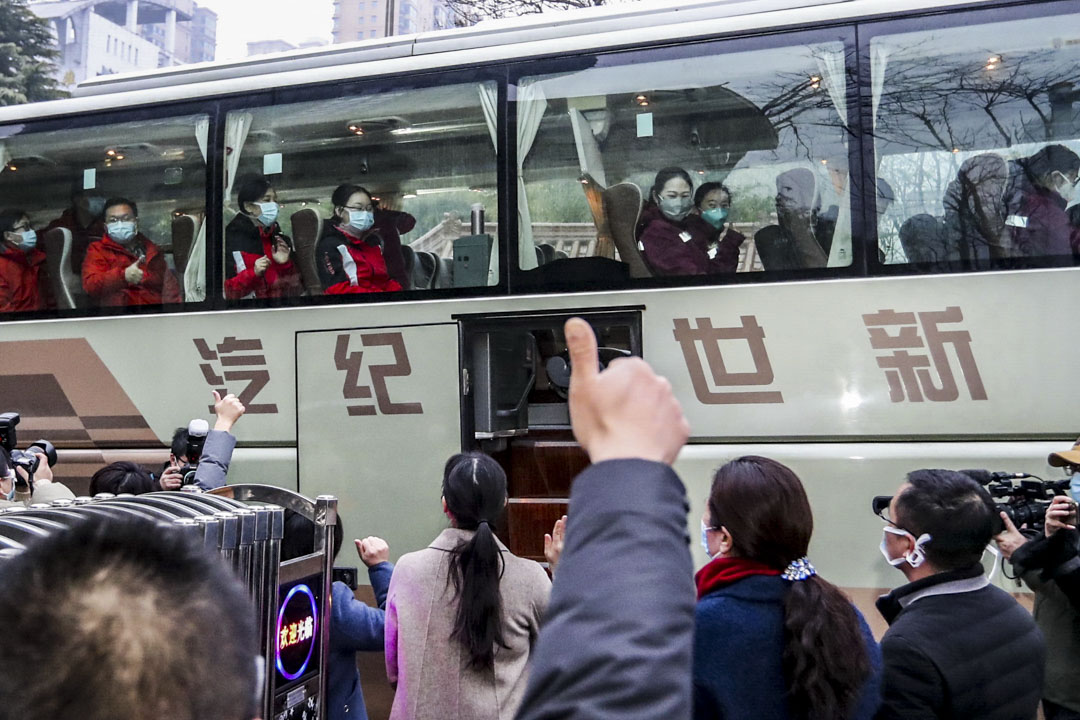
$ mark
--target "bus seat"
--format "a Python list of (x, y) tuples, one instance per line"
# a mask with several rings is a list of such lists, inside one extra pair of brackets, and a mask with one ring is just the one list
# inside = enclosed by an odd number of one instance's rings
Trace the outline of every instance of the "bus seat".
[(643, 205), (643, 197), (641, 189), (634, 183), (625, 182), (614, 185), (603, 191), (603, 206), (612, 238), (621, 260), (629, 266), (629, 274), (631, 278), (645, 278), (654, 275), (638, 247), (636, 231)]
[(185, 214), (174, 218), (172, 222), (172, 249), (176, 272), (182, 276), (186, 269), (191, 249), (198, 234), (200, 224), (200, 220), (194, 216)]
[(415, 280), (414, 273), (418, 266), (417, 253), (412, 247), (403, 243), (401, 247), (404, 264), (404, 272), (408, 281), (407, 286), (402, 289), (410, 290), (415, 288)]
[(562, 259), (569, 259), (568, 253), (562, 250), (555, 250), (555, 260)]
[(435, 277), (438, 271), (438, 257), (433, 253), (426, 251), (415, 251), (415, 262), (410, 276), (412, 285), (411, 289), (426, 290), (435, 287), (434, 283)]
[(539, 253), (538, 260), (539, 264), (545, 264), (556, 259), (556, 250), (550, 243), (541, 243), (536, 246)]
[(446, 288), (453, 287), (453, 280), (454, 276), (453, 269), (453, 258), (437, 256), (437, 262), (438, 270), (435, 277), (434, 288)]
[(537, 262), (537, 266), (543, 265), (545, 262), (545, 258), (543, 252), (539, 246), (539, 245), (534, 246), (534, 250), (536, 257)]
[(70, 231), (64, 228), (55, 228), (43, 234), (42, 240), (46, 256), (46, 264), (58, 309), (72, 309), (77, 307), (76, 299), (82, 292), (81, 279), (71, 271), (71, 257), (72, 235)]
[(318, 242), (322, 232), (322, 219), (316, 208), (308, 206), (301, 209), (292, 214), (291, 219), (294, 245), (294, 249), (304, 286), (308, 295), (321, 295), (323, 291), (321, 282), (318, 275), (315, 255)]

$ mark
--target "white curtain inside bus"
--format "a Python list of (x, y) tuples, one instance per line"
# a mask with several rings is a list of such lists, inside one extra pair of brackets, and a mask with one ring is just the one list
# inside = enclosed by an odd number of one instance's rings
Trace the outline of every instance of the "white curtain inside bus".
[[(205, 271), (206, 219), (205, 213), (200, 221), (198, 230), (190, 252), (183, 279), (184, 283), (184, 296), (186, 302), (200, 302), (206, 299)], [(205, 163), (207, 159), (207, 154), (209, 127), (209, 116), (201, 116), (196, 120), (195, 127), (196, 141)]]
[[(843, 46), (838, 43), (819, 46), (814, 50), (814, 56), (821, 74), (821, 80), (838, 115), (842, 126), (846, 128), (848, 123), (847, 104), (847, 93), (845, 53)], [(828, 260), (828, 267), (847, 267), (851, 262), (851, 237), (850, 176), (845, 168), (829, 168), (828, 175), (838, 194), (838, 209), (836, 225)]]

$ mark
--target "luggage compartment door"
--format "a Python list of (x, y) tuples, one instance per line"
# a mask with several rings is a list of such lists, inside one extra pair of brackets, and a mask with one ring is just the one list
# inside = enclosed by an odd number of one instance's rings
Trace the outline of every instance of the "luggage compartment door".
[(427, 546), (448, 523), (440, 508), (442, 472), (447, 458), (461, 449), (458, 325), (442, 324), (298, 332), (296, 342), (298, 491), (308, 497), (331, 493), (339, 498), (338, 511), (343, 520), (345, 541), (337, 563), (344, 565), (361, 565), (350, 540), (371, 535), (383, 536), (390, 544), (392, 558)]

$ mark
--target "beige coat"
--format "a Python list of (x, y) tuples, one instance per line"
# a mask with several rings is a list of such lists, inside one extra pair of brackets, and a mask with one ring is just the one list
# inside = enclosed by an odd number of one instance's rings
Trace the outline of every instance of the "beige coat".
[(503, 632), (508, 649), (496, 646), (493, 670), (479, 671), (468, 667), (466, 651), (458, 641), (450, 639), (455, 615), (454, 588), (447, 582), (450, 551), (460, 542), (471, 538), (474, 532), (447, 528), (426, 549), (401, 556), (391, 579), (386, 607), (385, 643), (388, 680), (398, 685), (389, 720), (444, 720), (452, 717), (467, 720), (512, 720), (525, 692), (529, 655), (538, 635), (540, 623), (548, 603), (551, 583), (540, 564), (515, 556), (499, 543), (506, 566), (500, 584), (504, 617)]

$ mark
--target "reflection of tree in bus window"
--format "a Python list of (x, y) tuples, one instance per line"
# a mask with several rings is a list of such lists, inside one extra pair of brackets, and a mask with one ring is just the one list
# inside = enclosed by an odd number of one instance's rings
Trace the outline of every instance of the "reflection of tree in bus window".
[(765, 270), (783, 270), (826, 267), (828, 255), (827, 245), (831, 245), (831, 236), (827, 238), (819, 237), (821, 230), (817, 225), (817, 217), (822, 203), (816, 175), (806, 168), (795, 168), (779, 174), (776, 179), (777, 192), (775, 198), (778, 224), (764, 227), (755, 234), (755, 242)]

